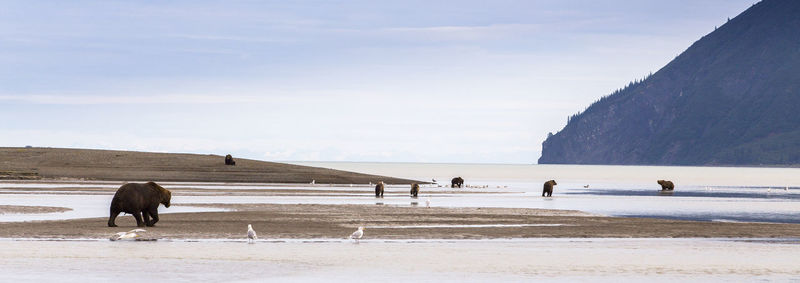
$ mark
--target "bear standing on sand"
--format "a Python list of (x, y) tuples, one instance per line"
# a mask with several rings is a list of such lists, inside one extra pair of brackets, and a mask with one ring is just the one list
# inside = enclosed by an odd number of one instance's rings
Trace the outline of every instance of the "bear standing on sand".
[(552, 196), (553, 188), (553, 186), (557, 185), (556, 181), (552, 180), (550, 180), (544, 183), (542, 196), (545, 197), (545, 196), (550, 197)]
[(384, 190), (384, 183), (381, 181), (376, 185), (375, 190), (375, 197), (378, 198), (383, 198)]
[(662, 186), (662, 191), (667, 190), (674, 190), (674, 186), (673, 182), (669, 181), (661, 180), (657, 180), (657, 183)]
[(235, 166), (236, 163), (232, 157), (233, 156), (229, 154), (225, 156), (225, 165), (228, 165)]
[(462, 187), (464, 183), (464, 179), (460, 177), (456, 177), (451, 180), (451, 188), (460, 188)]

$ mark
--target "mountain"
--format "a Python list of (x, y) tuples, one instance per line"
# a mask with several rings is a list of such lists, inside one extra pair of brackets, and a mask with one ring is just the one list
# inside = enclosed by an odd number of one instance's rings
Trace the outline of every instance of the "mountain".
[(571, 117), (567, 125), (558, 133), (549, 135), (544, 142), (539, 164), (713, 165), (800, 165), (800, 0), (765, 0), (756, 4), (693, 44), (685, 51), (657, 72), (595, 102), (584, 111)]

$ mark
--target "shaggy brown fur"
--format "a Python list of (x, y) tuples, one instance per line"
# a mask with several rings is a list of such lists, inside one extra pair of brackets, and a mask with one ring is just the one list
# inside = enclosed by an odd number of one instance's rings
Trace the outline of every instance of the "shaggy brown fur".
[(232, 155), (228, 154), (225, 158), (225, 165), (230, 165), (235, 166), (235, 160), (233, 160)]
[(378, 198), (382, 198), (384, 193), (384, 184), (382, 181), (378, 183), (375, 188), (375, 197)]
[(413, 183), (415, 184), (412, 184), (410, 193), (411, 197), (418, 197), (419, 190), (420, 188), (418, 184), (417, 183)]
[(657, 183), (662, 186), (662, 191), (665, 190), (674, 190), (674, 186), (673, 182), (669, 181), (661, 180), (657, 180)]
[(543, 192), (542, 196), (544, 197), (545, 196), (549, 197), (552, 196), (553, 188), (553, 186), (557, 185), (556, 181), (552, 180), (548, 180), (550, 181), (545, 182), (543, 188)]
[(146, 226), (151, 227), (155, 225), (159, 220), (158, 213), (158, 205), (163, 203), (165, 207), (169, 207), (171, 199), (171, 192), (153, 182), (147, 183), (128, 183), (123, 185), (118, 189), (113, 198), (110, 207), (110, 216), (108, 222), (108, 227), (116, 227), (115, 220), (119, 213), (123, 212), (131, 214), (135, 217), (138, 227)]
[(460, 188), (463, 186), (464, 180), (464, 179), (460, 177), (456, 177), (451, 180), (451, 188)]

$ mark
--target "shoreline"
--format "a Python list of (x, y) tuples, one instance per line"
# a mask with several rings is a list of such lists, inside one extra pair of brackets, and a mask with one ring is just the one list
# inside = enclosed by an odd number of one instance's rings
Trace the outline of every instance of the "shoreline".
[[(163, 213), (156, 227), (143, 227), (148, 231), (141, 237), (149, 239), (177, 240), (182, 239), (245, 239), (246, 227), (251, 223), (261, 239), (344, 239), (359, 226), (365, 226), (365, 240), (371, 239), (396, 240), (400, 239), (421, 240), (439, 239), (452, 240), (579, 238), (716, 238), (787, 239), (800, 238), (800, 224), (705, 222), (662, 219), (598, 216), (578, 211), (510, 208), (480, 208), (406, 207), (378, 205), (268, 204), (179, 204), (183, 206), (201, 206), (227, 209), (231, 211), (216, 212)], [(0, 222), (0, 238), (63, 239), (106, 239), (117, 232), (135, 229), (135, 221), (130, 215), (121, 215), (117, 220), (118, 227), (106, 227), (107, 218), (95, 218), (26, 222)]]

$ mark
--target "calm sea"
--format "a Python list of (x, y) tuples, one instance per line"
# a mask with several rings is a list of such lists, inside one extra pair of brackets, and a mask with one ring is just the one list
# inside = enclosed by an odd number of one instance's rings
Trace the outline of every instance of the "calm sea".
[[(432, 206), (447, 207), (503, 207), (577, 210), (600, 215), (649, 217), (709, 221), (735, 221), (789, 223), (800, 223), (800, 168), (746, 168), (635, 166), (532, 165), (391, 163), (313, 162), (297, 162), (299, 164), (428, 181), (436, 180), (439, 184), (423, 185), (418, 199), (410, 198), (408, 185), (392, 185), (387, 187), (385, 198), (375, 199), (368, 184), (303, 184), (290, 186), (270, 184), (223, 184), (217, 183), (199, 184), (162, 182), (163, 187), (184, 187), (224, 189), (248, 189), (333, 190), (336, 194), (285, 194), (272, 196), (188, 195), (173, 194), (172, 204), (189, 203), (216, 203), (343, 204), (414, 206), (424, 205), (429, 198)], [(60, 206), (71, 208), (69, 212), (40, 214), (0, 214), (0, 221), (25, 221), (99, 217), (106, 217), (108, 204), (118, 184), (64, 183), (57, 184), (0, 182), (0, 188), (4, 189), (1, 205)], [(107, 193), (83, 195), (76, 195), (48, 192), (56, 187), (98, 187), (108, 188)], [(175, 206), (168, 209), (162, 208), (162, 213), (206, 211), (210, 208)], [(552, 179), (557, 181), (553, 196), (546, 198), (541, 196), (543, 182)], [(672, 180), (676, 185), (674, 192), (663, 193), (655, 180), (659, 179)], [(467, 188), (449, 189), (449, 180), (456, 176), (464, 177)], [(36, 188), (38, 192), (16, 191), (16, 188)]]
[[(612, 216), (634, 216), (713, 221), (742, 221), (800, 223), (800, 168), (712, 167), (561, 165), (464, 164), (418, 163), (307, 162), (295, 162), (295, 164), (314, 166), (427, 181), (435, 180), (440, 184), (448, 185), (450, 179), (456, 176), (464, 177), (466, 185), (474, 188), (461, 189), (465, 191), (491, 191), (500, 193), (479, 196), (466, 194), (438, 200), (441, 205), (455, 206), (529, 207), (534, 208), (571, 209)], [(553, 179), (558, 183), (552, 198), (540, 197), (543, 182)], [(660, 179), (671, 180), (677, 185), (673, 193), (662, 193), (660, 186), (655, 182)]]

